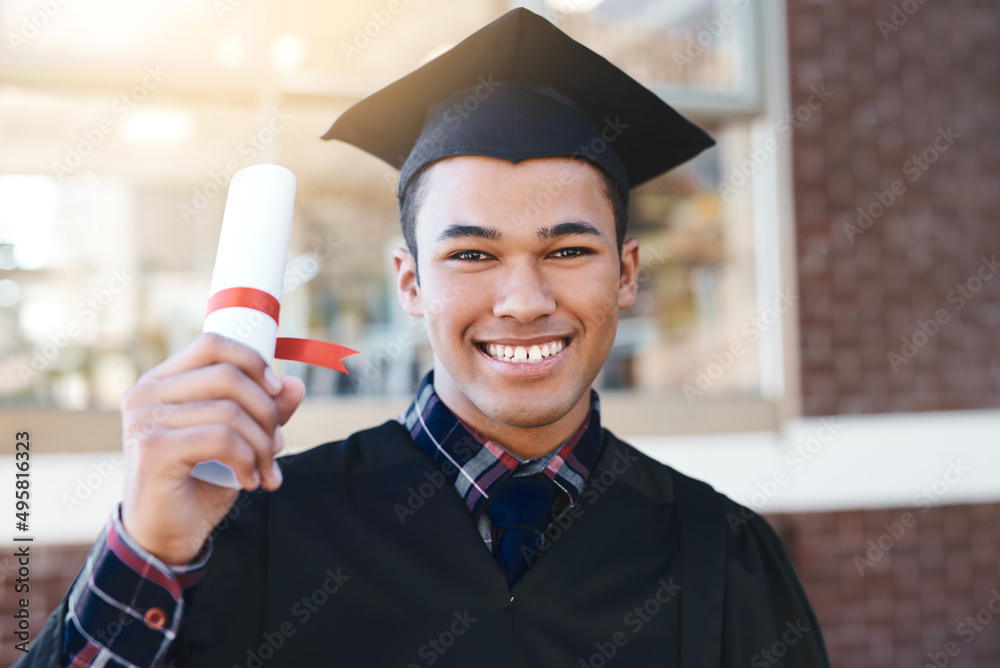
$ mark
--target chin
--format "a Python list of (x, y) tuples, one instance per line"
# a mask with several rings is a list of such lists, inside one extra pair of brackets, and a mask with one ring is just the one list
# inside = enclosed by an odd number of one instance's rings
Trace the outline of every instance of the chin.
[(514, 427), (525, 428), (543, 427), (554, 423), (569, 413), (577, 402), (569, 401), (557, 404), (541, 404), (537, 402), (522, 399), (507, 402), (477, 401), (477, 406), (482, 412), (495, 421)]

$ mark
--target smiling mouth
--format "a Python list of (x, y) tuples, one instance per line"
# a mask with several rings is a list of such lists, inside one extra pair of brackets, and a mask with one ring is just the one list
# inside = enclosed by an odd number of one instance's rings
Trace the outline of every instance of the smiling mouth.
[(523, 363), (528, 364), (539, 363), (550, 357), (557, 355), (570, 343), (571, 338), (559, 338), (540, 344), (535, 344), (527, 346), (478, 342), (477, 346), (485, 353), (494, 359), (514, 363)]

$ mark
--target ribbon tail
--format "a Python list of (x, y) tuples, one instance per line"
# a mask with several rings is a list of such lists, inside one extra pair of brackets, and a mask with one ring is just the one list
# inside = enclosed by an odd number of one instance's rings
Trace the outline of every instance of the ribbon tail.
[(276, 342), (275, 358), (286, 360), (298, 361), (331, 369), (348, 374), (350, 373), (341, 360), (345, 357), (359, 353), (357, 351), (335, 344), (309, 339), (279, 337)]

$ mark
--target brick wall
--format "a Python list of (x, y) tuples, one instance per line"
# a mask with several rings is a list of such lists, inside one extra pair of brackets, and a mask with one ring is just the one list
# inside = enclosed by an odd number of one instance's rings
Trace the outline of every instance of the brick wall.
[[(30, 591), (27, 596), (29, 603), (30, 638), (34, 639), (41, 630), (46, 619), (59, 603), (83, 564), (90, 546), (47, 546), (31, 545), (30, 550)], [(16, 548), (4, 548), (4, 555), (0, 560), (0, 624), (0, 666), (9, 666), (23, 654), (13, 647), (19, 640), (14, 637), (14, 621), (12, 616), (17, 610), (19, 596), (14, 593), (12, 579), (17, 578), (18, 566), (16, 559), (10, 556)]]
[[(802, 407), (806, 416), (990, 408), (1000, 407), (1000, 268), (991, 262), (1000, 250), (1000, 52), (1000, 5), (994, 0), (788, 0), (790, 109), (800, 112), (792, 143), (801, 344)], [(946, 506), (929, 510), (903, 509), (770, 516), (786, 541), (823, 625), (834, 667), (987, 667), (1000, 663), (1000, 504)]]
[[(1000, 40), (1000, 5), (994, 0), (788, 0), (791, 106), (806, 118), (793, 136), (794, 185), (800, 301), (802, 398), (806, 415), (962, 409), (1000, 406), (1000, 268), (983, 264), (982, 257), (1000, 256)], [(816, 110), (808, 107), (816, 86), (831, 94)]]
[(994, 668), (1000, 665), (1000, 504), (936, 506), (925, 510), (910, 508), (767, 516), (786, 544), (816, 612), (835, 668)]

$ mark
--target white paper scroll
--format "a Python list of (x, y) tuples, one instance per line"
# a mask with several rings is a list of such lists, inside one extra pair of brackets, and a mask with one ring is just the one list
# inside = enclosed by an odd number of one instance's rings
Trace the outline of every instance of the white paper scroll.
[[(296, 177), (287, 169), (278, 165), (262, 164), (248, 167), (238, 172), (231, 181), (223, 218), (221, 233), (211, 285), (211, 295), (216, 296), (221, 291), (232, 288), (250, 288), (262, 291), (280, 302), (289, 245), (296, 184)], [(227, 307), (213, 311), (206, 317), (203, 332), (214, 332), (242, 342), (257, 350), (269, 365), (273, 363), (278, 326), (274, 319), (256, 309), (241, 307)], [(233, 470), (215, 460), (195, 465), (191, 476), (216, 484), (231, 487), (240, 487)]]

